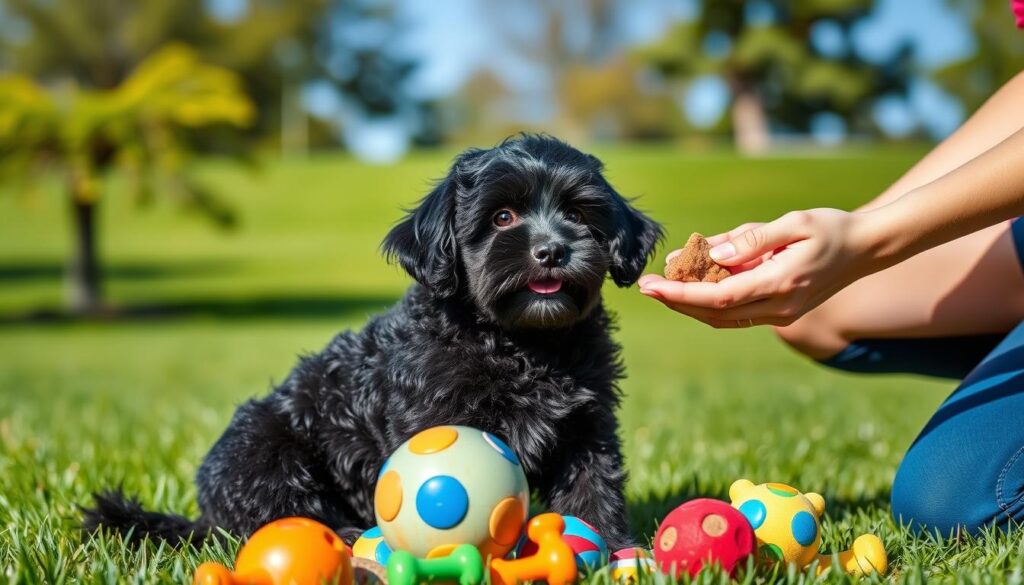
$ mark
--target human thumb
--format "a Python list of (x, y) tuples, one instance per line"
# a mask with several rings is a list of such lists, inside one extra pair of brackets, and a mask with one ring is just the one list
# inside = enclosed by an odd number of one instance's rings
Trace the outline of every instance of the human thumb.
[(787, 215), (775, 221), (755, 227), (731, 237), (729, 241), (719, 244), (710, 250), (711, 259), (719, 264), (729, 266), (738, 266), (760, 257), (797, 239), (788, 225)]

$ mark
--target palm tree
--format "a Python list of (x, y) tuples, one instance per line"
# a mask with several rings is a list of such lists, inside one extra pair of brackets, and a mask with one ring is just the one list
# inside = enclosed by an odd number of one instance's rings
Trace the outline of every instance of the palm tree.
[(231, 215), (188, 174), (190, 163), (198, 154), (188, 136), (193, 129), (212, 126), (240, 128), (252, 123), (255, 111), (237, 76), (229, 70), (202, 63), (193, 50), (177, 43), (160, 49), (138, 65), (121, 83), (110, 89), (96, 90), (83, 89), (72, 83), (47, 87), (21, 75), (0, 76), (0, 175), (24, 185), (47, 173), (58, 174), (64, 186), (74, 222), (74, 246), (67, 270), (69, 308), (77, 314), (95, 314), (103, 311), (100, 264), (97, 252), (96, 209), (102, 195), (102, 178), (113, 171), (125, 175), (133, 193), (141, 198), (159, 192), (197, 206), (219, 221), (230, 221)]

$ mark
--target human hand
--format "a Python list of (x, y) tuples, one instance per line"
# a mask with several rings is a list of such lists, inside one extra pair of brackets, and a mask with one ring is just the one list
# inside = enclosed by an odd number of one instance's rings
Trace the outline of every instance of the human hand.
[(852, 213), (834, 209), (815, 209), (788, 213), (768, 224), (745, 224), (729, 232), (708, 238), (713, 260), (728, 268), (734, 275), (718, 283), (680, 283), (650, 273), (639, 280), (641, 293), (656, 299), (675, 311), (688, 315), (717, 328), (733, 328), (764, 324), (782, 326), (788, 325), (852, 282), (881, 268), (874, 254), (874, 234), (870, 227), (871, 212)]

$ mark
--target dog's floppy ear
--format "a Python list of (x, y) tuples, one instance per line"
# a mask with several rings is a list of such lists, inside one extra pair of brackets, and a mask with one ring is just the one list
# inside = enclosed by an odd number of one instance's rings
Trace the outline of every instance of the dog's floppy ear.
[(663, 231), (660, 225), (632, 206), (628, 201), (608, 186), (615, 206), (614, 225), (608, 244), (612, 262), (609, 272), (614, 282), (621, 287), (627, 287), (635, 283), (653, 254), (656, 246), (663, 236)]
[(396, 261), (416, 280), (439, 296), (448, 297), (454, 295), (458, 287), (457, 250), (454, 228), (456, 183), (453, 172), (442, 181), (399, 223), (392, 228), (383, 241), (382, 248), (389, 261)]
[(397, 261), (410, 275), (436, 295), (445, 298), (453, 296), (459, 288), (458, 252), (455, 230), (456, 193), (459, 186), (461, 166), (472, 158), (476, 158), (476, 153), (472, 151), (459, 157), (446, 177), (386, 235), (381, 247), (389, 261)]

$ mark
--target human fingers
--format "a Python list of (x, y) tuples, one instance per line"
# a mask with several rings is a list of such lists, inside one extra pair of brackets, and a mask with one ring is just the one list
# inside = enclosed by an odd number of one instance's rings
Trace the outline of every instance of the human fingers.
[(810, 217), (806, 212), (790, 212), (775, 221), (749, 229), (710, 250), (711, 259), (724, 266), (738, 266), (806, 237), (806, 230)]
[(800, 300), (787, 297), (772, 297), (751, 302), (734, 308), (723, 310), (716, 310), (668, 302), (664, 302), (669, 308), (697, 319), (715, 328), (737, 328), (762, 325), (784, 326), (790, 324), (799, 317)]
[(659, 278), (645, 278), (640, 287), (641, 292), (667, 302), (715, 310), (722, 310), (752, 302), (771, 295), (774, 290), (772, 279), (773, 275), (765, 264), (761, 267), (734, 275), (717, 283), (707, 283), (703, 282), (685, 283)]
[(731, 239), (748, 230), (764, 225), (764, 222), (747, 222), (728, 231), (723, 233), (714, 235), (707, 238), (708, 243), (713, 246), (723, 243)]

